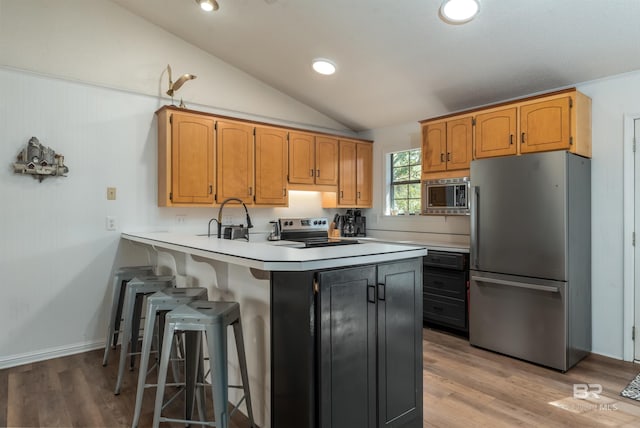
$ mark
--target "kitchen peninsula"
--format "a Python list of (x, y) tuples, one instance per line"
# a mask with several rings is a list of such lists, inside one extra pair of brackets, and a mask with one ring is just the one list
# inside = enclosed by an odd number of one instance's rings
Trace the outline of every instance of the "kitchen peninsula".
[[(259, 409), (257, 422), (262, 427), (362, 427), (395, 426), (422, 427), (422, 257), (428, 253), (425, 247), (374, 242), (321, 248), (292, 248), (285, 242), (244, 242), (165, 232), (123, 233), (124, 240), (172, 254), (176, 261), (176, 269), (185, 274), (187, 264), (182, 258), (210, 264), (216, 272), (218, 288), (222, 289), (224, 298), (239, 300), (243, 313), (243, 324), (251, 328), (252, 306), (267, 306), (263, 329), (245, 335), (246, 353), (259, 361), (248, 365), (254, 409)], [(243, 288), (257, 288), (262, 297), (243, 295)], [(231, 378), (235, 367), (230, 367)]]

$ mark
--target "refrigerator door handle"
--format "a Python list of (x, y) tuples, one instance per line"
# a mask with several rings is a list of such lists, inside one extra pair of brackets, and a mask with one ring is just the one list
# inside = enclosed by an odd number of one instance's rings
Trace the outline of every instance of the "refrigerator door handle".
[(558, 287), (518, 282), (476, 276), (472, 276), (471, 280), (478, 282), (490, 283), (494, 284), (510, 286), (522, 288), (530, 289), (538, 291), (545, 291), (555, 293), (560, 292)]
[(478, 250), (478, 212), (479, 208), (478, 204), (479, 200), (479, 186), (474, 186), (471, 188), (470, 225), (471, 256), (472, 256), (471, 264), (475, 269), (479, 269)]

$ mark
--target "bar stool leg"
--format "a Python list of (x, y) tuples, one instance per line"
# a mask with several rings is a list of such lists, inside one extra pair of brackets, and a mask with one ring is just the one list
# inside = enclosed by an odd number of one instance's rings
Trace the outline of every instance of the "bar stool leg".
[[(223, 385), (228, 385), (227, 358), (227, 340), (226, 327), (222, 323), (214, 325), (208, 325), (206, 328), (208, 349), (210, 358), (212, 382), (211, 381), (216, 427), (224, 428), (228, 428), (228, 410), (227, 406), (228, 400), (228, 388), (222, 387), (215, 388), (214, 384)], [(214, 379), (219, 379), (218, 383)]]
[[(126, 281), (120, 280), (120, 275), (114, 275), (114, 283), (112, 289), (112, 307), (110, 313), (110, 318), (107, 330), (106, 340), (103, 361), (103, 366), (107, 365), (110, 348), (117, 346), (117, 333), (115, 333), (119, 328), (121, 314), (121, 310), (124, 296), (123, 289), (126, 285)], [(116, 298), (118, 302), (116, 303)]]
[(163, 405), (167, 374), (168, 365), (170, 357), (170, 351), (173, 344), (174, 332), (176, 327), (174, 323), (168, 323), (170, 324), (165, 326), (165, 333), (163, 339), (161, 356), (158, 371), (158, 375), (156, 395), (154, 410), (153, 425), (154, 428), (159, 428), (160, 418)]
[(201, 349), (202, 333), (198, 331), (185, 331), (185, 346), (186, 350), (185, 363), (185, 412), (184, 416), (186, 420), (191, 420), (193, 416), (195, 393), (197, 388), (199, 365), (200, 367), (200, 357), (201, 353), (197, 350)]
[(142, 351), (140, 359), (140, 363), (135, 405), (134, 411), (134, 415), (132, 423), (132, 427), (137, 427), (139, 422), (147, 374), (151, 348), (151, 343), (153, 340), (153, 334), (155, 326), (155, 318), (156, 308), (153, 304), (149, 304), (145, 321), (145, 325), (144, 329), (145, 333), (143, 336)]
[(117, 379), (114, 394), (119, 395), (121, 387), (128, 351), (129, 343), (132, 337), (131, 326), (133, 316), (136, 297), (131, 291), (130, 289), (127, 289), (125, 296), (125, 301), (123, 306), (124, 320), (125, 322), (120, 352), (120, 359)]
[(246, 406), (251, 428), (255, 427), (252, 408), (248, 374), (247, 370), (246, 357), (244, 345), (242, 325), (239, 317), (238, 319), (233, 325), (235, 340), (240, 368)]
[(144, 295), (137, 295), (135, 299), (135, 303), (132, 320), (131, 329), (131, 339), (130, 350), (131, 348), (130, 365), (129, 370), (132, 371), (135, 366), (135, 353), (137, 352), (140, 327), (141, 314), (144, 301)]

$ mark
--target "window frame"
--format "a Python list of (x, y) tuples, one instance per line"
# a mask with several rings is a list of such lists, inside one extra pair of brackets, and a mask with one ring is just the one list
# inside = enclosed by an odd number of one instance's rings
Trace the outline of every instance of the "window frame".
[[(389, 170), (388, 175), (388, 206), (386, 211), (388, 215), (417, 215), (421, 214), (422, 196), (420, 191), (418, 198), (410, 197), (409, 192), (407, 192), (407, 198), (395, 198), (394, 190), (396, 185), (404, 185), (421, 184), (421, 176), (419, 178), (406, 180), (394, 181), (394, 168), (409, 167), (409, 175), (410, 177), (411, 168), (417, 166), (421, 175), (422, 168), (422, 153), (421, 148), (414, 148), (390, 153), (389, 152), (388, 161)], [(420, 204), (417, 211), (413, 212), (409, 211), (402, 214), (394, 213), (395, 200), (407, 200), (407, 207), (410, 206), (409, 201), (414, 200), (418, 200)], [(394, 166), (394, 158), (398, 155), (409, 151), (408, 162), (406, 165)], [(417, 163), (411, 163), (411, 152), (417, 152), (419, 156)]]

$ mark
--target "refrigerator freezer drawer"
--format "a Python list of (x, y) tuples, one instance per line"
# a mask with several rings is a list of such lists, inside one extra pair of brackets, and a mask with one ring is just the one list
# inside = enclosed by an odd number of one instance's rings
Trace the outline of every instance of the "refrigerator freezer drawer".
[(469, 330), (470, 344), (564, 371), (568, 370), (567, 345), (568, 338), (567, 317), (567, 283), (563, 282), (471, 271), (470, 292), (470, 311)]

